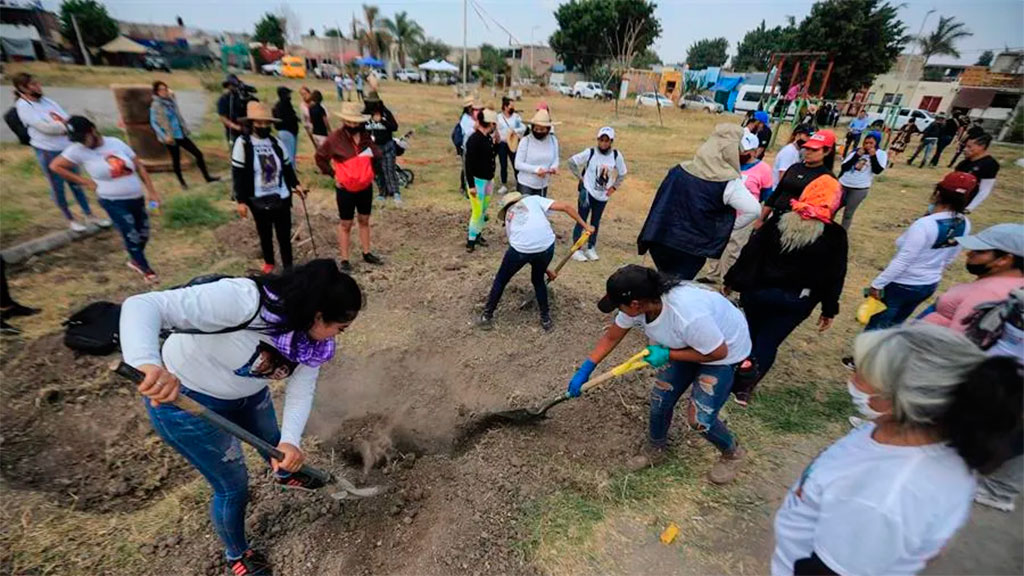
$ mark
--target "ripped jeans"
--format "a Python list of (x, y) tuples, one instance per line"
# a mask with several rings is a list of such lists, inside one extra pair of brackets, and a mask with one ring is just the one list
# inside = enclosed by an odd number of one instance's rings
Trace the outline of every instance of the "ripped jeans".
[[(231, 560), (241, 557), (249, 547), (245, 535), (245, 514), (248, 498), (248, 476), (241, 444), (237, 439), (203, 420), (169, 404), (162, 404), (154, 409), (145, 398), (145, 405), (156, 432), (206, 478), (213, 490), (210, 511), (213, 527), (224, 545), (227, 558)], [(269, 387), (249, 397), (232, 400), (219, 399), (182, 387), (180, 392), (239, 425), (275, 446), (279, 445), (280, 435)]]
[(676, 404), (688, 388), (692, 388), (687, 408), (687, 419), (691, 428), (698, 431), (721, 451), (727, 453), (735, 449), (736, 443), (730, 431), (718, 418), (719, 411), (729, 397), (733, 382), (736, 365), (713, 365), (673, 361), (660, 371), (650, 395), (650, 442), (654, 448), (664, 448), (667, 443), (667, 437)]

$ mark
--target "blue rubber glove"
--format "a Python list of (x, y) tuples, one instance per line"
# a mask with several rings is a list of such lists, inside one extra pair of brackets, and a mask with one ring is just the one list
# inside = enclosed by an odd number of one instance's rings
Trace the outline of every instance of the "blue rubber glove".
[(596, 363), (587, 358), (573, 376), (568, 386), (567, 393), (569, 397), (578, 397), (581, 393), (581, 387), (589, 380), (591, 375), (596, 367)]
[(648, 354), (644, 359), (651, 367), (658, 368), (664, 365), (670, 361), (670, 350), (664, 346), (656, 345), (651, 345), (646, 348)]

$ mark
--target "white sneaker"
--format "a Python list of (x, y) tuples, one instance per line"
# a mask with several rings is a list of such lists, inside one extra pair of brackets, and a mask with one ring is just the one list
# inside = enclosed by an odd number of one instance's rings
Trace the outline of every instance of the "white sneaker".
[(585, 250), (585, 254), (586, 258), (592, 261), (598, 261), (600, 258), (597, 253), (595, 248), (592, 247)]
[(867, 421), (861, 418), (854, 416), (850, 416), (848, 419), (850, 426), (855, 429), (858, 429), (862, 427), (867, 424)]
[(504, 185), (503, 185), (499, 188), (498, 193), (498, 194), (503, 195), (507, 193), (508, 191), (507, 187)]
[(97, 217), (92, 215), (89, 219), (92, 223), (101, 228), (107, 228), (111, 227), (112, 223), (110, 219)]
[(1015, 502), (1012, 500), (1005, 500), (997, 498), (980, 489), (975, 493), (974, 501), (979, 504), (1005, 512), (1013, 512), (1015, 508)]
[(403, 202), (400, 194), (395, 194), (393, 198), (394, 204), (397, 206), (402, 205)]
[(85, 232), (88, 228), (86, 226), (76, 220), (71, 220), (69, 223), (69, 227), (72, 232), (79, 233)]
[(573, 253), (572, 258), (573, 260), (581, 262), (586, 262), (588, 259), (582, 250), (578, 250)]

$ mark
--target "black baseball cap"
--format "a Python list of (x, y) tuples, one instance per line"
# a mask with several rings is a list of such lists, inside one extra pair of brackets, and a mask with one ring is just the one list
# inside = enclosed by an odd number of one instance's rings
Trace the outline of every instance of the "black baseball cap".
[(652, 300), (661, 297), (659, 273), (652, 269), (637, 265), (627, 265), (620, 268), (609, 277), (606, 282), (606, 294), (598, 303), (599, 310), (604, 313), (609, 313), (617, 309), (618, 305), (625, 305), (635, 300)]
[(239, 78), (234, 74), (229, 74), (222, 83), (222, 87), (235, 86), (240, 84)]
[(792, 131), (792, 135), (801, 134), (813, 135), (814, 131), (812, 127), (806, 124), (798, 124)]
[(82, 143), (87, 135), (95, 128), (95, 124), (90, 120), (83, 116), (72, 116), (66, 123), (68, 139), (72, 142), (78, 143)]

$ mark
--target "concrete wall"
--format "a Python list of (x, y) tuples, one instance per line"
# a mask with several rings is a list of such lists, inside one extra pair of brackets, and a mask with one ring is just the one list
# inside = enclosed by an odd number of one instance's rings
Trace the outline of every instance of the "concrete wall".
[(925, 97), (940, 97), (941, 99), (937, 112), (948, 112), (959, 89), (959, 82), (934, 82), (913, 80), (904, 82), (901, 73), (887, 73), (877, 77), (868, 91), (867, 103), (872, 104), (881, 103), (886, 93), (902, 94), (899, 104), (904, 107), (917, 108)]

